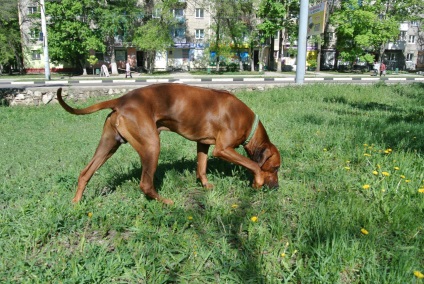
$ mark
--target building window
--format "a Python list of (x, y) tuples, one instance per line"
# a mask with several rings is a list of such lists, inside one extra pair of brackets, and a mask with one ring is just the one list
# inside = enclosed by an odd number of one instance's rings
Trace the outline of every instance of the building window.
[(406, 39), (406, 31), (401, 31), (399, 35), (399, 40), (401, 41), (405, 41)]
[(406, 61), (412, 61), (413, 57), (413, 53), (408, 53), (406, 57)]
[(104, 56), (103, 52), (97, 52), (96, 50), (95, 55), (95, 57), (100, 61), (104, 61)]
[(204, 18), (204, 9), (202, 8), (196, 8), (196, 18)]
[(41, 39), (42, 41), (40, 30), (36, 28), (32, 28), (34, 29), (31, 29), (29, 35), (32, 40), (39, 40)]
[(203, 39), (204, 37), (204, 29), (196, 29), (195, 32), (195, 38), (198, 39)]
[(414, 44), (415, 42), (415, 35), (409, 35), (408, 42), (409, 43)]
[(41, 55), (39, 50), (32, 50), (31, 53), (31, 59), (34, 60), (39, 60), (41, 59)]
[(32, 14), (37, 13), (37, 6), (29, 6), (28, 9), (28, 14)]
[(181, 38), (185, 37), (185, 28), (175, 28), (173, 31), (173, 37), (177, 38)]
[(160, 18), (161, 14), (161, 9), (154, 9), (152, 13), (152, 18)]
[(418, 26), (418, 22), (416, 21), (412, 21), (411, 24), (411, 26), (416, 27)]
[(173, 11), (174, 17), (179, 18), (184, 16), (184, 10), (182, 9), (174, 9)]

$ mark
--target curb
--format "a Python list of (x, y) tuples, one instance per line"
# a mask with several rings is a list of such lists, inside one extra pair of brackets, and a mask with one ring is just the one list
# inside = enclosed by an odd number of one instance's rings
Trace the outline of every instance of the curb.
[[(274, 82), (295, 83), (295, 77), (289, 77), (263, 78), (257, 77), (259, 78), (182, 78), (178, 79), (172, 78), (161, 78), (153, 79), (155, 78), (137, 79), (107, 79), (85, 80), (76, 80), (30, 81), (1, 81), (0, 84), (23, 85), (43, 84), (48, 85), (65, 85), (70, 83), (75, 84), (94, 84), (111, 83), (115, 84), (130, 83), (173, 83), (218, 82)], [(372, 77), (314, 77), (310, 78), (304, 78), (304, 82), (337, 81), (335, 82), (348, 81), (364, 81), (368, 82), (373, 81), (411, 81), (424, 82), (424, 77), (414, 77), (410, 78), (402, 77), (388, 77), (384, 78)]]

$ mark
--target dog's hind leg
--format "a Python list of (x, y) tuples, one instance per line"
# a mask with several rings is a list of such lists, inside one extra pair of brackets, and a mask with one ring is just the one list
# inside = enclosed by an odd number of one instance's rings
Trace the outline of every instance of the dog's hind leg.
[(105, 122), (103, 132), (98, 146), (92, 159), (88, 164), (81, 172), (78, 179), (78, 184), (76, 193), (72, 201), (75, 203), (80, 201), (82, 197), (84, 191), (87, 184), (96, 170), (102, 166), (106, 161), (109, 158), (114, 154), (121, 144), (122, 139), (116, 131), (112, 124), (112, 115), (107, 118)]
[(140, 187), (144, 194), (150, 198), (157, 200), (166, 204), (171, 205), (174, 203), (172, 200), (161, 197), (154, 188), (153, 178), (157, 168), (160, 150), (160, 143), (159, 134), (155, 124), (149, 117), (139, 117), (137, 122), (122, 116), (117, 119), (117, 129), (133, 148), (136, 150), (140, 157), (142, 165), (142, 172), (140, 184)]
[(200, 181), (204, 187), (208, 189), (212, 189), (213, 185), (209, 183), (206, 175), (208, 152), (210, 145), (197, 142), (197, 171), (196, 176)]

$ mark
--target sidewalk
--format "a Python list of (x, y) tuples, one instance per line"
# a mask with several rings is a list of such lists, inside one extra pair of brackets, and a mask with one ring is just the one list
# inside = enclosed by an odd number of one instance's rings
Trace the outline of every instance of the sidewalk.
[[(0, 84), (9, 84), (27, 82), (45, 82), (46, 84), (72, 82), (95, 82), (99, 83), (104, 82), (127, 81), (144, 82), (159, 82), (164, 81), (171, 82), (178, 81), (182, 82), (199, 81), (217, 81), (221, 80), (246, 81), (294, 81), (297, 75), (293, 72), (278, 72), (266, 71), (262, 74), (255, 73), (251, 75), (246, 73), (238, 75), (234, 73), (228, 74), (192, 74), (188, 72), (177, 72), (166, 74), (151, 75), (143, 73), (132, 73), (133, 78), (125, 78), (125, 74), (112, 75), (108, 77), (101, 77), (97, 75), (62, 76), (53, 74), (53, 78), (49, 81), (39, 75), (35, 76), (28, 75), (3, 78), (0, 75)], [(305, 74), (305, 80), (314, 81), (349, 81), (353, 80), (372, 81), (380, 80), (397, 81), (405, 80), (424, 81), (424, 76), (416, 74), (393, 74), (380, 77), (374, 76), (370, 73), (353, 74), (349, 73), (321, 72), (313, 72), (307, 71)]]

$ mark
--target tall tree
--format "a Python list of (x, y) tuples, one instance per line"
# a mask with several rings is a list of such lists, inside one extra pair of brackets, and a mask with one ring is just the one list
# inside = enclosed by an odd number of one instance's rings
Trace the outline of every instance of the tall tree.
[(70, 63), (82, 70), (87, 75), (85, 67), (88, 56), (89, 50), (93, 49), (96, 50), (104, 51), (105, 46), (101, 40), (98, 29), (93, 27), (92, 22), (92, 12), (97, 6), (96, 1), (90, 0), (83, 0), (79, 1), (67, 0), (57, 1), (51, 0), (46, 3), (46, 13), (50, 18), (48, 26), (49, 48), (50, 58), (53, 62)]
[(330, 23), (336, 27), (336, 31), (337, 41), (336, 48), (340, 51), (340, 55), (343, 60), (352, 63), (358, 58), (370, 62), (374, 59), (372, 54), (377, 54), (379, 59), (381, 60), (386, 46), (390, 41), (394, 41), (399, 35), (399, 22), (411, 19), (412, 15), (416, 15), (417, 11), (422, 11), (422, 5), (420, 6), (416, 0), (376, 0), (364, 0), (360, 1), (356, 0), (350, 0), (348, 1), (343, 1), (339, 8), (331, 16)]
[(234, 51), (239, 62), (241, 71), (243, 69), (242, 60), (242, 52), (245, 48), (245, 44), (254, 42), (255, 40), (254, 34), (255, 14), (254, 6), (255, 0), (216, 0), (212, 1), (209, 1), (209, 10), (212, 20), (211, 30), (212, 28), (212, 36), (209, 40), (210, 44), (210, 50), (215, 52), (215, 64), (218, 71), (222, 60), (226, 58), (234, 55)]
[(157, 52), (163, 52), (173, 44), (173, 40), (171, 32), (175, 27), (179, 25), (179, 18), (174, 17), (172, 9), (177, 7), (180, 4), (178, 0), (163, 0), (154, 3), (154, 1), (146, 1), (144, 8), (144, 15), (142, 19), (142, 25), (136, 28), (133, 40), (133, 44), (145, 52), (147, 60), (147, 68), (149, 73), (152, 73), (155, 67), (154, 64)]
[(291, 0), (261, 0), (259, 7), (258, 14), (262, 22), (258, 26), (262, 36), (261, 40), (263, 45), (267, 43), (270, 45), (270, 49), (268, 61), (270, 69), (274, 69), (274, 39), (277, 32), (280, 36), (279, 41), (279, 49), (278, 62), (281, 63), (281, 57), (283, 53), (283, 48), (286, 41), (295, 38), (297, 34), (296, 23), (295, 18), (297, 17), (299, 9), (299, 2)]
[(106, 0), (99, 2), (99, 4), (93, 12), (94, 22), (98, 28), (101, 36), (107, 47), (107, 51), (112, 65), (112, 74), (117, 74), (118, 72), (116, 65), (115, 50), (115, 46), (118, 45), (124, 46), (132, 40), (135, 31), (138, 25), (141, 24), (141, 18), (143, 14), (143, 8), (139, 5), (137, 0)]
[(20, 30), (20, 25), (18, 15), (18, 5), (17, 0), (0, 0), (0, 5), (2, 8), (0, 11), (0, 75), (5, 67), (11, 68), (13, 64), (17, 65), (22, 74), (23, 69), (22, 60), (22, 52)]

